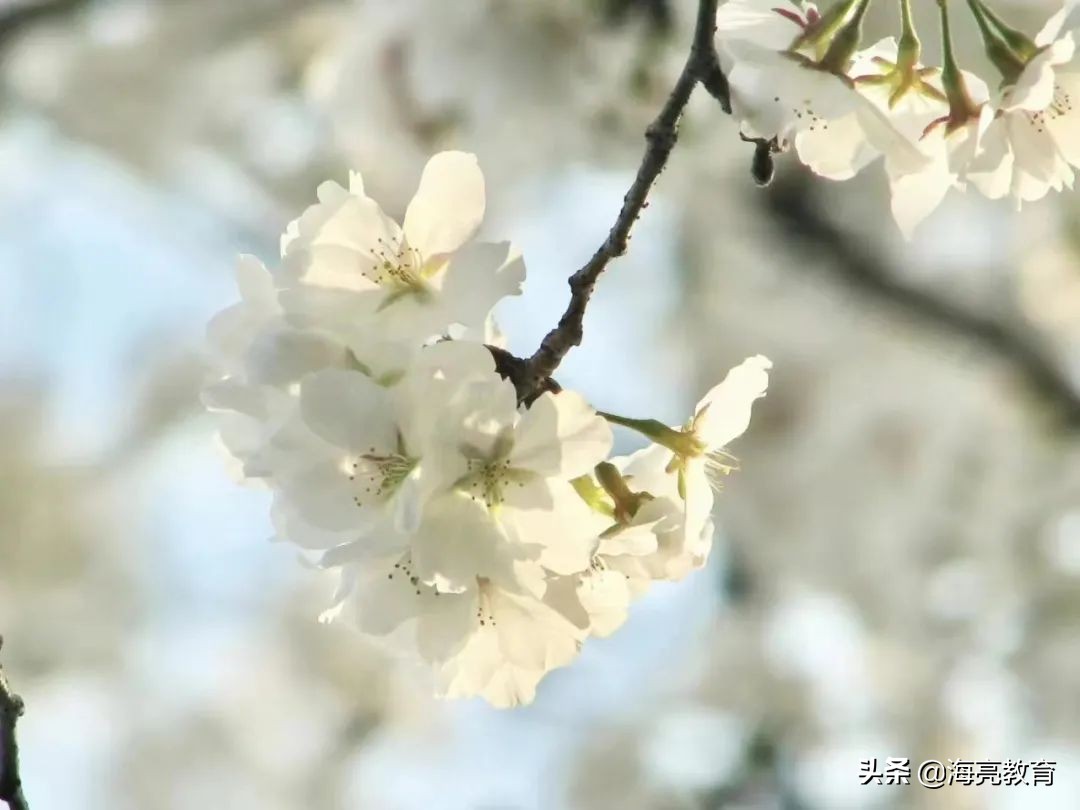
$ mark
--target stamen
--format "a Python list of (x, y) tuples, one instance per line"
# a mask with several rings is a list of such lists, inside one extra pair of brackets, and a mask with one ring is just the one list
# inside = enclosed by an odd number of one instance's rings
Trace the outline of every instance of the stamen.
[(370, 452), (345, 465), (348, 479), (356, 483), (356, 493), (353, 498), (356, 505), (361, 507), (372, 498), (383, 500), (387, 499), (395, 492), (416, 467), (418, 460), (401, 454), (376, 454), (373, 447)]
[(738, 469), (738, 460), (730, 454), (722, 450), (714, 450), (705, 454), (705, 461), (704, 466), (706, 477), (711, 487), (716, 491), (722, 490), (723, 482), (727, 475)]

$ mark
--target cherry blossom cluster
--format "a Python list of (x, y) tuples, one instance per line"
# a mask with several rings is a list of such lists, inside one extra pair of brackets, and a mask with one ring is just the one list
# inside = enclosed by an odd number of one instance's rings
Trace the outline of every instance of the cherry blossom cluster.
[(881, 156), (890, 184), (893, 215), (906, 237), (940, 204), (950, 189), (975, 188), (991, 199), (1012, 198), (1017, 206), (1072, 186), (1075, 167), (1080, 166), (1080, 61), (1074, 58), (1074, 32), (1064, 30), (1076, 0), (1068, 0), (1033, 39), (1011, 27), (981, 0), (966, 0), (991, 61), (1001, 77), (992, 93), (987, 82), (959, 67), (953, 51), (948, 0), (936, 0), (941, 16), (942, 65), (923, 66), (909, 0), (899, 0), (903, 33), (861, 48), (863, 18), (872, 0), (839, 0), (824, 12), (801, 0), (730, 0), (718, 9), (717, 39), (731, 85), (732, 103), (747, 137), (774, 141), (777, 150), (793, 147), (800, 160), (820, 176), (835, 180), (847, 180)]
[[(286, 228), (276, 269), (244, 256), (236, 271), (242, 301), (215, 316), (208, 333), (220, 374), (205, 390), (205, 403), (219, 418), (220, 437), (245, 479), (257, 479), (272, 488), (275, 531), (341, 577), (325, 621), (347, 616), (365, 633), (390, 637), (432, 669), (439, 696), (482, 696), (497, 707), (529, 702), (543, 674), (572, 660), (588, 635), (609, 635), (625, 620), (630, 602), (656, 580), (676, 580), (705, 563), (711, 546), (713, 486), (733, 465), (724, 449), (749, 423), (752, 402), (765, 393), (769, 360), (749, 358), (703, 398), (690, 421), (680, 427), (600, 413), (579, 394), (550, 385), (540, 396), (525, 396), (496, 370), (498, 336), (490, 312), (499, 299), (520, 293), (525, 273), (522, 256), (510, 245), (474, 241), (486, 207), (483, 178), (473, 155), (447, 151), (431, 158), (400, 226), (365, 191), (360, 174), (353, 174), (347, 189), (331, 181), (318, 188), (318, 201)], [(630, 456), (612, 457), (612, 422), (651, 438), (649, 446)]]

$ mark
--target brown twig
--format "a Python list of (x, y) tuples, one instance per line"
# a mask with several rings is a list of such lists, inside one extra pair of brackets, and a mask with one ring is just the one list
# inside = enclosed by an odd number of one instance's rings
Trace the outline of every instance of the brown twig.
[(544, 378), (539, 385), (531, 387), (530, 392), (522, 398), (520, 392), (530, 387), (529, 366), (528, 361), (517, 357), (505, 349), (490, 345), (486, 345), (494, 360), (496, 372), (503, 378), (512, 382), (519, 393), (519, 403), (530, 406), (538, 397), (547, 392), (556, 393), (562, 390), (560, 385), (554, 380), (549, 377)]
[[(10, 810), (30, 810), (23, 791), (20, 775), (18, 746), (16, 736), (16, 724), (24, 709), (23, 700), (13, 693), (1, 666), (0, 669), (0, 801), (6, 802)], [(0, 636), (0, 650), (3, 645), (3, 640)]]
[(657, 178), (665, 166), (677, 140), (679, 121), (694, 89), (700, 83), (730, 113), (728, 83), (721, 69), (714, 41), (718, 0), (699, 0), (695, 31), (687, 60), (668, 98), (657, 117), (645, 131), (646, 149), (635, 178), (623, 201), (618, 217), (603, 243), (590, 260), (569, 278), (571, 299), (557, 326), (545, 336), (536, 352), (526, 362), (526, 369), (515, 382), (520, 400), (524, 402), (542, 388), (571, 348), (580, 344), (583, 336), (583, 319), (596, 282), (612, 260), (625, 254), (633, 225), (647, 204), (647, 198)]

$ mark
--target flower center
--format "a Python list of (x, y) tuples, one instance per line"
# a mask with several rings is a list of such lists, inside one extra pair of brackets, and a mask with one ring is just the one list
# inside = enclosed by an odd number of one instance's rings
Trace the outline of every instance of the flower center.
[(357, 490), (354, 496), (354, 501), (359, 507), (372, 500), (385, 500), (391, 496), (416, 467), (418, 460), (402, 454), (376, 454), (373, 449), (369, 453), (361, 455), (347, 465), (348, 479), (356, 483)]
[(375, 264), (371, 277), (377, 284), (390, 290), (394, 293), (418, 293), (427, 291), (421, 272), (423, 263), (422, 258), (418, 251), (411, 247), (403, 240), (397, 245), (390, 244), (380, 237), (377, 241), (377, 246), (373, 253)]
[(476, 501), (484, 503), (490, 510), (498, 509), (505, 500), (505, 489), (512, 485), (523, 487), (530, 476), (529, 472), (511, 467), (509, 460), (505, 458), (483, 459), (467, 458), (468, 471), (459, 481), (457, 486)]

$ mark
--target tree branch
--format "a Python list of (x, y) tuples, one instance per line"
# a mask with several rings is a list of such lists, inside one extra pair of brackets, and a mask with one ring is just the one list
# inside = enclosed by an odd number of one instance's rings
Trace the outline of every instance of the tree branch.
[(539, 385), (532, 387), (530, 391), (526, 396), (522, 397), (519, 392), (530, 389), (531, 383), (530, 373), (528, 360), (519, 358), (503, 348), (490, 345), (486, 345), (495, 362), (495, 370), (503, 378), (510, 381), (519, 393), (519, 402), (527, 406), (531, 405), (539, 396), (546, 392), (557, 393), (562, 390), (560, 385), (554, 380), (549, 377), (542, 379)]
[[(0, 666), (0, 800), (6, 802), (10, 810), (29, 810), (29, 806), (22, 790), (19, 765), (19, 754), (15, 731), (17, 722), (23, 711), (24, 706), (22, 700), (12, 692), (2, 668)], [(3, 645), (3, 640), (0, 636), (0, 650)]]
[(645, 131), (646, 148), (634, 181), (624, 198), (621, 210), (607, 237), (591, 259), (569, 278), (571, 299), (557, 326), (546, 335), (535, 353), (526, 361), (527, 367), (515, 382), (520, 401), (526, 401), (542, 388), (571, 348), (580, 344), (583, 336), (583, 319), (596, 282), (611, 261), (625, 253), (633, 225), (647, 205), (647, 198), (657, 178), (665, 166), (677, 140), (679, 121), (695, 87), (700, 83), (730, 113), (728, 83), (721, 69), (714, 41), (718, 0), (699, 0), (695, 31), (687, 60), (668, 98), (657, 117)]
[(17, 38), (22, 32), (38, 22), (57, 17), (76, 11), (88, 4), (88, 0), (26, 0), (22, 2), (16, 2), (9, 8), (0, 12), (0, 50), (4, 49), (9, 42)]
[(1080, 429), (1080, 388), (1035, 336), (1009, 326), (996, 319), (944, 299), (925, 289), (908, 284), (888, 266), (888, 262), (866, 245), (851, 239), (824, 216), (805, 183), (798, 180), (788, 180), (775, 185), (763, 198), (767, 210), (785, 233), (814, 246), (830, 259), (827, 268), (849, 286), (867, 295), (873, 296), (935, 327), (976, 343), (985, 351), (1010, 363), (1024, 376), (1034, 391), (1056, 406), (1069, 429)]

